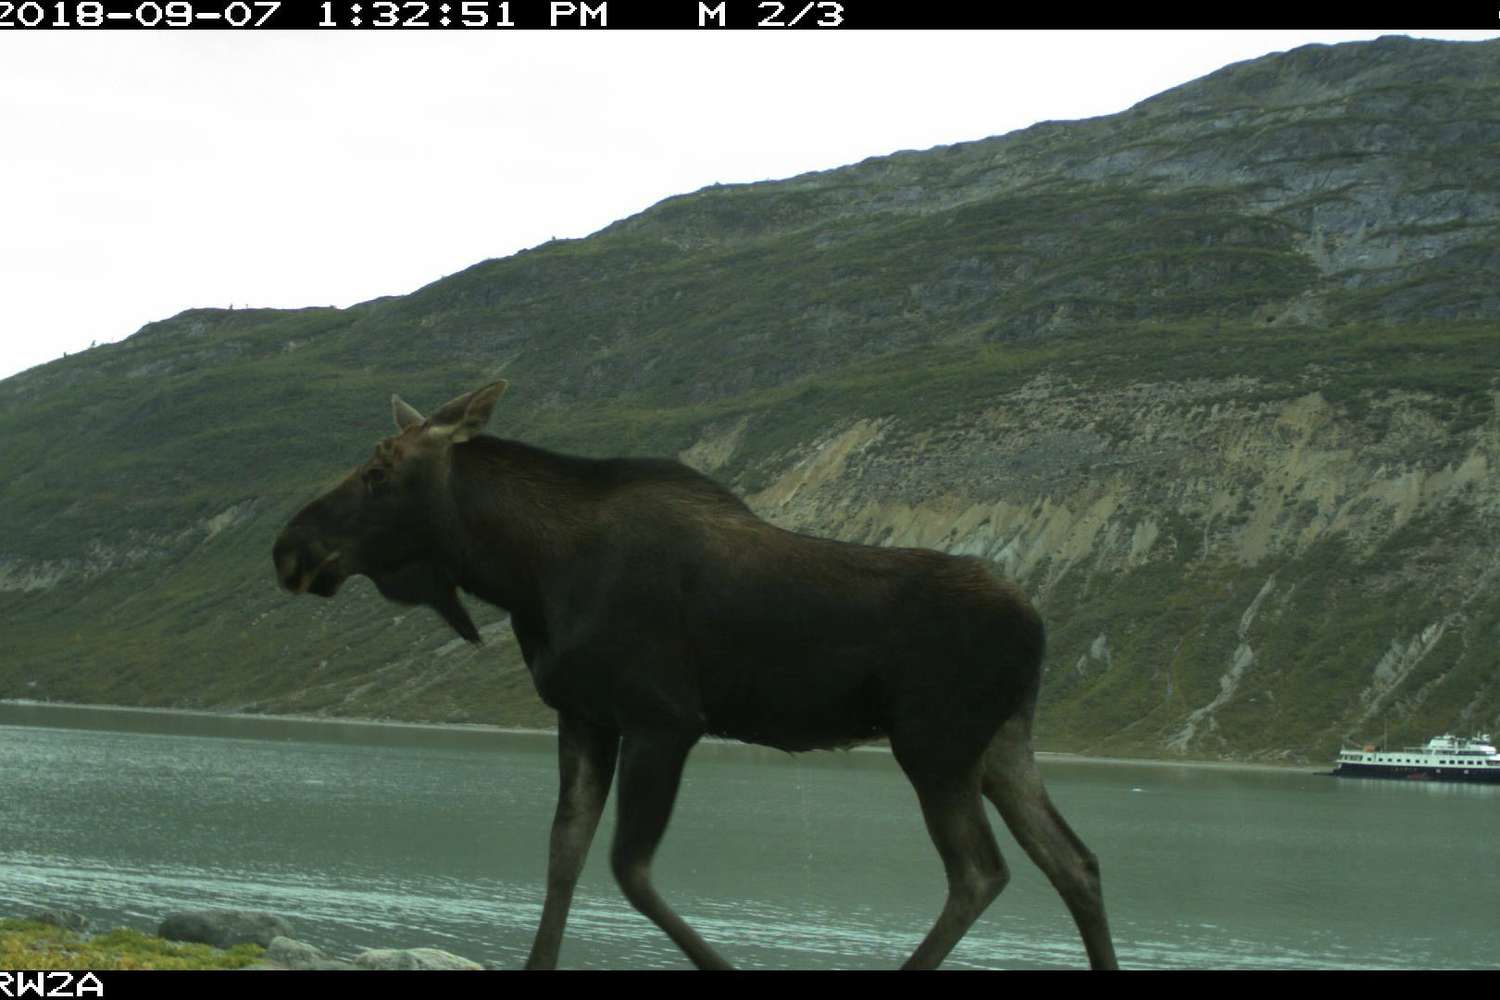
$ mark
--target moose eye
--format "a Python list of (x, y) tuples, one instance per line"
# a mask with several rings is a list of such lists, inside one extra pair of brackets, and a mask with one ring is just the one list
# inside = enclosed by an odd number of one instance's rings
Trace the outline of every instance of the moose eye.
[(367, 488), (373, 492), (388, 484), (388, 473), (381, 467), (372, 467), (363, 473), (362, 478)]

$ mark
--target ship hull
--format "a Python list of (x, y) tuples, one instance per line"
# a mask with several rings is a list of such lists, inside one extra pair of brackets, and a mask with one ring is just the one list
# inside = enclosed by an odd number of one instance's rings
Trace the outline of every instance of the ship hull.
[(1422, 780), (1493, 784), (1500, 784), (1500, 768), (1458, 768), (1409, 765), (1366, 764), (1341, 762), (1334, 768), (1332, 775), (1339, 777), (1380, 778), (1411, 780)]

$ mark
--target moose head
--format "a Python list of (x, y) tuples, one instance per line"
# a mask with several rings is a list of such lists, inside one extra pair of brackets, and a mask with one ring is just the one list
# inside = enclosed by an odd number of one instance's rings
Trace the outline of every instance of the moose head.
[(393, 394), (392, 407), (398, 433), (377, 443), (372, 455), (333, 489), (305, 506), (285, 527), (272, 548), (278, 580), (290, 592), (332, 597), (350, 575), (369, 577), (384, 597), (403, 604), (430, 606), (467, 641), (480, 643), (478, 631), (458, 597), (451, 559), (441, 558), (448, 507), (442, 502), (449, 475), (452, 450), (480, 434), (509, 383), (501, 380), (450, 401), (428, 418)]

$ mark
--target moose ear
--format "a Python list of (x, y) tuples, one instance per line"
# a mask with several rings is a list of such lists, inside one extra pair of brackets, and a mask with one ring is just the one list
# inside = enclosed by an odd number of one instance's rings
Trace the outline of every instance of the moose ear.
[(421, 424), (425, 419), (422, 414), (405, 402), (398, 396), (393, 394), (391, 398), (392, 409), (396, 425), (400, 431), (404, 431), (411, 426)]
[(429, 421), (430, 433), (446, 436), (453, 444), (462, 443), (479, 434), (488, 422), (495, 404), (508, 388), (508, 381), (500, 380), (478, 390), (452, 400), (437, 411)]

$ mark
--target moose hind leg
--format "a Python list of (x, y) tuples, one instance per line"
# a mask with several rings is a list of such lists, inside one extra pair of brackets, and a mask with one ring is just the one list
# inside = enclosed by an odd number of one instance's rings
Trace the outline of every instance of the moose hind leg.
[(992, 801), (1020, 845), (1061, 895), (1081, 934), (1092, 969), (1115, 969), (1117, 962), (1103, 902), (1098, 862), (1053, 806), (1042, 783), (1024, 727), (1016, 721), (1004, 726), (985, 756), (982, 782), (984, 794)]
[(650, 864), (670, 817), (686, 758), (697, 738), (674, 734), (627, 732), (621, 744), (618, 792), (618, 818), (611, 858), (614, 875), (629, 903), (663, 930), (699, 969), (726, 969), (731, 967), (660, 898), (650, 881)]
[(909, 969), (932, 969), (940, 964), (1009, 881), (1009, 874), (984, 812), (976, 767), (956, 776), (935, 776), (913, 770), (902, 763), (917, 792), (929, 833), (944, 865), (948, 886), (946, 901), (937, 921), (902, 968)]

